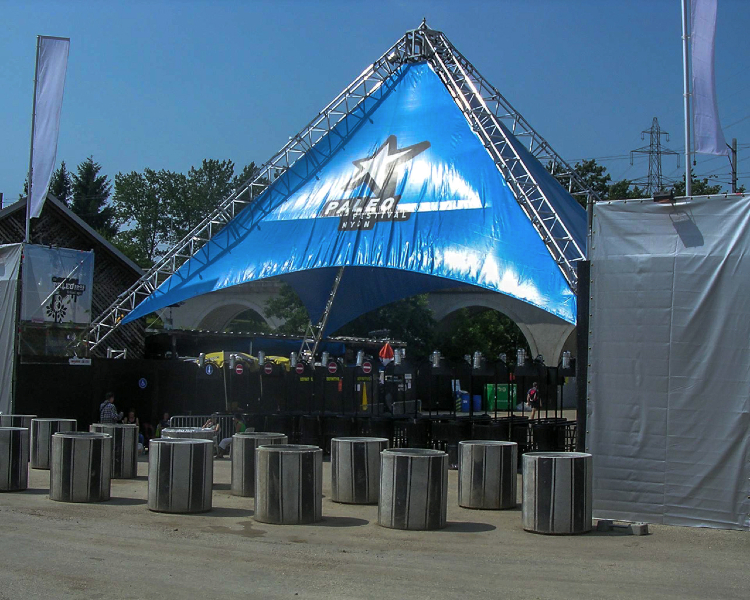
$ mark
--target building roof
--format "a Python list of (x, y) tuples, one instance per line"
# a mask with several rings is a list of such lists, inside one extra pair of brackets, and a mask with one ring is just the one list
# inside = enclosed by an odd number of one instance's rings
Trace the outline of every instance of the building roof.
[[(125, 255), (115, 246), (85, 222), (68, 207), (61, 202), (52, 194), (48, 192), (46, 200), (42, 210), (45, 211), (51, 208), (59, 213), (66, 219), (73, 223), (83, 233), (101, 246), (114, 257), (136, 273), (140, 277), (143, 273), (143, 269)], [(0, 221), (21, 210), (25, 210), (26, 204), (26, 198), (22, 198), (16, 202), (0, 210)]]

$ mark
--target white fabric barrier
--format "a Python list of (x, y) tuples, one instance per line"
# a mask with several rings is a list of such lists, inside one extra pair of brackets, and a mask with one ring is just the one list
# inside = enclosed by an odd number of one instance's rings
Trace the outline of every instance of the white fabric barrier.
[(738, 529), (750, 527), (750, 398), (747, 391), (750, 387), (750, 196), (698, 197), (661, 205), (650, 200), (599, 203), (595, 206), (591, 247), (590, 372), (587, 449), (594, 456), (593, 517), (680, 525)]

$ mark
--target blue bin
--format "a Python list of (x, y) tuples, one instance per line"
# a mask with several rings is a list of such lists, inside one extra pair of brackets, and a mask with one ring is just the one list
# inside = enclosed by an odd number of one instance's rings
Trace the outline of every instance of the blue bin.
[(474, 395), (473, 398), (473, 412), (477, 413), (482, 411), (482, 396), (480, 395)]
[(468, 393), (461, 393), (460, 395), (461, 407), (461, 411), (464, 412), (469, 412), (470, 410), (470, 397)]

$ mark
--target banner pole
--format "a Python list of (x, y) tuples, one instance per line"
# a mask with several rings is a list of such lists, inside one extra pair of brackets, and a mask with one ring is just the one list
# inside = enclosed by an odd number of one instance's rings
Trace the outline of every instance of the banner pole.
[(37, 36), (37, 43), (35, 63), (34, 85), (33, 98), (31, 128), (30, 155), (28, 177), (28, 187), (26, 205), (25, 237), (23, 242), (30, 243), (30, 226), (31, 204), (31, 199), (33, 172), (34, 138), (35, 132), (36, 100), (37, 96), (38, 74), (39, 63), (40, 45), (41, 36)]
[(682, 4), (683, 56), (684, 101), (685, 133), (685, 164), (686, 172), (685, 176), (686, 180), (685, 195), (688, 197), (692, 196), (692, 189), (690, 157), (690, 122), (691, 118), (690, 107), (689, 63), (689, 32), (687, 0), (681, 0)]

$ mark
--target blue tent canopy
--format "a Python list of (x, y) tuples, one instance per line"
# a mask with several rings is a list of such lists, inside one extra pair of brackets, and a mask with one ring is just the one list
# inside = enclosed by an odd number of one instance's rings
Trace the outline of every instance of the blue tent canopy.
[[(575, 324), (577, 298), (491, 158), (436, 74), (427, 63), (405, 64), (384, 84), (389, 90), (378, 99), (367, 98), (359, 108), (367, 119), (344, 119), (125, 318), (126, 322), (198, 295), (262, 279), (279, 277), (296, 289), (314, 322), (322, 314), (339, 267), (346, 267), (325, 333), (330, 333), (357, 316), (392, 301), (429, 291), (467, 285), (506, 294)], [(586, 243), (586, 212), (520, 143), (514, 144), (582, 249)]]

